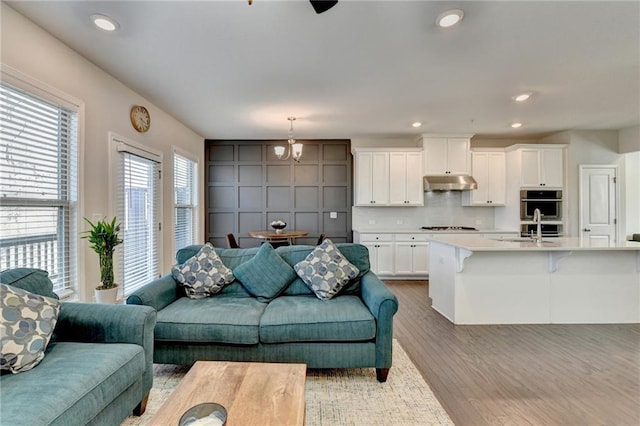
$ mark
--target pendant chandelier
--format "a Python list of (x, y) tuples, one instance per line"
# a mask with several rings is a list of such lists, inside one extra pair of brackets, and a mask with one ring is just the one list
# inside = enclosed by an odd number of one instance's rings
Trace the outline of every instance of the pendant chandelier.
[[(274, 150), (276, 157), (280, 160), (288, 160), (291, 156), (295, 162), (299, 162), (301, 157), (303, 148), (303, 144), (297, 142), (293, 137), (293, 122), (297, 118), (292, 116), (287, 118), (290, 122), (290, 127), (288, 135), (288, 145), (286, 148), (283, 146), (275, 146)], [(286, 156), (284, 155), (286, 150)]]

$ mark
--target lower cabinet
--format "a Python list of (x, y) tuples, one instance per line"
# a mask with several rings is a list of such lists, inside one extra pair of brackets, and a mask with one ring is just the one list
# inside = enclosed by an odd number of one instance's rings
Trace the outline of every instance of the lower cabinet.
[(369, 251), (371, 270), (382, 278), (426, 279), (428, 275), (429, 253), (429, 234), (382, 234), (354, 233), (354, 242), (365, 245)]

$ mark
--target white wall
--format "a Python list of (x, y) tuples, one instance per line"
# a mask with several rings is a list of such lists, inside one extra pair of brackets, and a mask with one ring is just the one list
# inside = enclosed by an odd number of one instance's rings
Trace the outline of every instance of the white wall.
[[(89, 217), (95, 214), (112, 216), (114, 207), (109, 204), (109, 192), (108, 135), (110, 131), (164, 153), (163, 176), (163, 255), (161, 269), (166, 274), (174, 262), (173, 243), (173, 145), (199, 159), (199, 182), (204, 182), (204, 138), (193, 131), (117, 80), (3, 3), (1, 7), (1, 43), (2, 63), (28, 76), (84, 102), (84, 127), (80, 130), (82, 149), (80, 153), (81, 173), (80, 191), (81, 215)], [(81, 300), (91, 300), (93, 293), (92, 289), (99, 283), (98, 257), (89, 249), (85, 241), (81, 239), (78, 292)], [(151, 128), (147, 133), (139, 134), (130, 126), (129, 109), (136, 104), (144, 104), (151, 113)], [(200, 238), (204, 240), (204, 209), (200, 209)], [(200, 200), (204, 200), (204, 188), (199, 188)], [(82, 222), (79, 229), (85, 229)]]
[(640, 126), (636, 126), (619, 130), (619, 153), (627, 153), (636, 151), (640, 151)]

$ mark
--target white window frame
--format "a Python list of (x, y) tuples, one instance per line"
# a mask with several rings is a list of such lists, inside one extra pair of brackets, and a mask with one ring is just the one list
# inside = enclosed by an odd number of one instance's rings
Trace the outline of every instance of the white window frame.
[[(172, 235), (173, 253), (176, 253), (180, 247), (176, 247), (176, 232), (175, 225), (177, 218), (177, 209), (180, 207), (187, 207), (192, 209), (192, 218), (193, 228), (192, 243), (197, 243), (199, 232), (199, 216), (198, 207), (199, 209), (198, 184), (199, 162), (197, 157), (177, 147), (173, 146), (173, 169), (174, 173), (173, 178), (173, 219), (172, 223), (174, 227)], [(175, 189), (175, 161), (177, 155), (194, 163), (192, 196), (193, 204), (189, 205), (180, 205), (176, 204)]]
[[(121, 152), (126, 152), (143, 158), (158, 163), (158, 169), (162, 177), (163, 174), (163, 153), (138, 142), (119, 135), (113, 132), (109, 132), (109, 143), (111, 147), (109, 154), (110, 171), (111, 175), (110, 179), (109, 201), (111, 214), (110, 217), (117, 216), (119, 224), (122, 220), (118, 215), (118, 210), (119, 194), (117, 194), (119, 182), (118, 183), (120, 169), (118, 169)], [(162, 230), (163, 208), (163, 186), (161, 178), (159, 183), (158, 206), (157, 214), (159, 222), (157, 232), (157, 241), (158, 245), (156, 255), (157, 255), (155, 276), (160, 277), (163, 264), (163, 234)], [(117, 252), (123, 248), (116, 248), (116, 258), (114, 262), (114, 271), (116, 277), (121, 277), (122, 271), (122, 253)], [(124, 298), (130, 294), (125, 287), (126, 282), (119, 291), (119, 297)]]
[(3, 63), (0, 63), (0, 79), (4, 82), (33, 96), (41, 98), (58, 106), (76, 113), (77, 126), (76, 135), (75, 193), (69, 201), (68, 205), (70, 212), (69, 232), (65, 236), (68, 242), (68, 253), (66, 257), (69, 263), (69, 287), (61, 291), (55, 291), (61, 299), (69, 300), (84, 297), (86, 289), (78, 284), (84, 282), (84, 269), (80, 267), (84, 262), (83, 251), (79, 249), (80, 239), (80, 222), (84, 214), (84, 205), (82, 201), (84, 174), (84, 136), (85, 102), (64, 92)]

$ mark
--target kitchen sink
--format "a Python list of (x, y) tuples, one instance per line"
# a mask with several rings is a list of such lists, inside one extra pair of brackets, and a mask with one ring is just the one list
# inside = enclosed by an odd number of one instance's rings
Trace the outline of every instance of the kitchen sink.
[[(492, 240), (496, 241), (515, 242), (523, 242), (536, 243), (536, 240), (533, 239), (528, 237), (520, 237), (518, 238), (497, 238)], [(542, 239), (540, 242), (543, 244), (552, 245), (556, 245), (559, 243), (556, 241)]]

